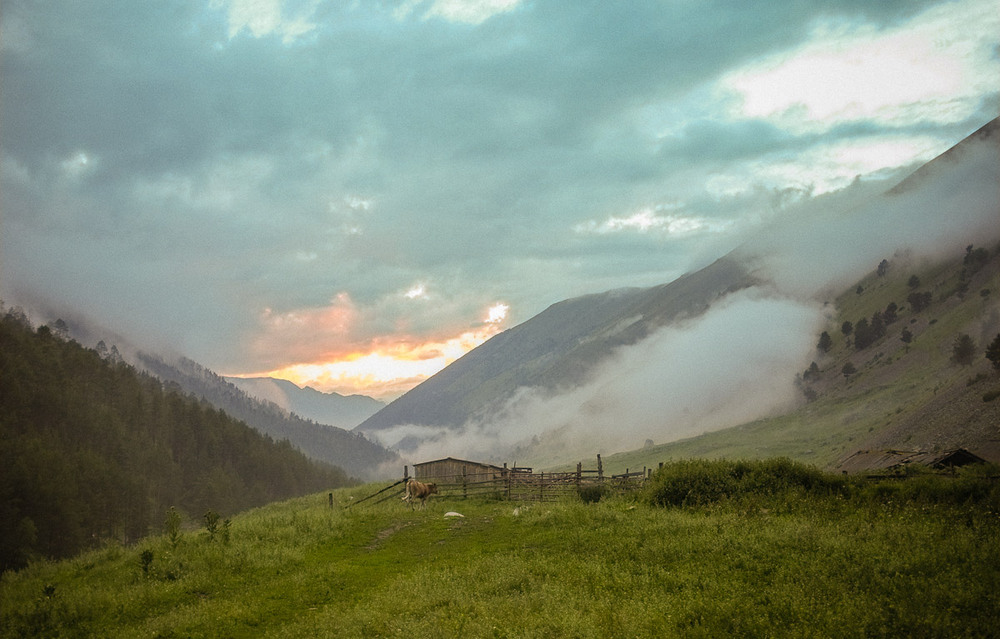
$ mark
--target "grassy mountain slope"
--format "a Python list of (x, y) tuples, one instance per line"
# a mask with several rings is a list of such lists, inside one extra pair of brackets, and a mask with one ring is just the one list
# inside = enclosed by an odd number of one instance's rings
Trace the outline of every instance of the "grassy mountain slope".
[[(876, 270), (837, 296), (826, 331), (834, 341), (829, 352), (815, 351), (818, 373), (802, 372), (803, 405), (794, 412), (680, 441), (609, 456), (604, 461), (611, 472), (655, 466), (663, 460), (699, 457), (754, 458), (783, 456), (828, 467), (857, 450), (872, 449), (935, 450), (963, 447), (993, 455), (1000, 442), (1000, 399), (984, 401), (983, 396), (1000, 389), (1000, 380), (983, 354), (988, 344), (1000, 331), (1000, 246), (972, 250), (980, 258), (970, 265), (964, 252), (958, 247), (951, 258), (935, 262), (916, 262), (904, 255), (888, 260), (884, 276)], [(863, 349), (856, 349), (855, 337), (842, 334), (844, 321), (856, 326), (860, 318), (870, 319), (876, 311), (883, 311), (893, 302), (899, 307), (896, 320), (886, 326), (885, 334)], [(971, 365), (952, 362), (955, 341), (963, 333), (975, 341), (975, 354)], [(918, 311), (906, 299), (913, 293), (931, 294), (928, 307)], [(845, 377), (843, 371), (848, 362), (858, 371)], [(913, 335), (909, 345), (901, 339), (904, 328)], [(910, 285), (915, 275), (920, 285)]]
[(44, 326), (35, 331), (15, 312), (0, 317), (0, 570), (20, 566), (36, 556), (68, 556), (111, 539), (131, 542), (159, 528), (169, 506), (198, 516), (211, 509), (224, 515), (295, 495), (350, 483), (343, 470), (307, 459), (286, 442), (276, 442), (205, 403), (164, 387), (160, 381), (123, 363), (111, 361)]

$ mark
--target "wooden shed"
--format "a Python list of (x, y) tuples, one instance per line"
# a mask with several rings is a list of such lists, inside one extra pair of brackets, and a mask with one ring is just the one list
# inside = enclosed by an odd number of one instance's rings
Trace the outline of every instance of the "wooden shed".
[(945, 451), (934, 453), (927, 453), (916, 456), (909, 463), (916, 463), (940, 469), (945, 469), (959, 467), (971, 464), (987, 463), (988, 461), (964, 448), (961, 448), (953, 450)]
[(916, 464), (941, 469), (958, 467), (974, 463), (986, 463), (986, 460), (964, 448), (935, 452), (889, 450), (863, 450), (857, 451), (837, 464), (836, 469), (847, 473), (868, 472), (893, 470), (902, 468), (910, 464)]
[(489, 464), (447, 457), (442, 459), (414, 464), (414, 477), (419, 480), (433, 482), (444, 485), (483, 482), (503, 479), (508, 469)]

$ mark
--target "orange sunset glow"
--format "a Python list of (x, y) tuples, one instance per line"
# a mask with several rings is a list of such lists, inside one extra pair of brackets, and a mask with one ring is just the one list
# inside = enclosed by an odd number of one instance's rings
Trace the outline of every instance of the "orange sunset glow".
[(483, 325), (477, 329), (464, 332), (455, 337), (438, 340), (394, 339), (392, 344), (374, 343), (368, 352), (354, 352), (329, 361), (291, 364), (278, 369), (239, 377), (270, 377), (288, 380), (301, 387), (309, 386), (317, 390), (347, 395), (362, 394), (384, 401), (390, 401), (414, 387), (503, 330), (503, 325), (509, 306), (498, 302), (488, 309)]

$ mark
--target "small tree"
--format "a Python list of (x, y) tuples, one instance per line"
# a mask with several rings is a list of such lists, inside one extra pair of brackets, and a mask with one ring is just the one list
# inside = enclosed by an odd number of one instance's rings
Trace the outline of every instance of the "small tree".
[(919, 293), (918, 291), (908, 294), (907, 301), (910, 305), (913, 312), (920, 312), (929, 306), (932, 301), (932, 292), (927, 292)]
[(965, 334), (960, 334), (954, 342), (951, 360), (955, 363), (960, 365), (967, 366), (972, 364), (974, 359), (976, 348), (975, 343), (969, 335)]
[(844, 336), (850, 336), (853, 331), (853, 324), (849, 321), (844, 321), (841, 327), (841, 331)]
[(827, 331), (822, 331), (817, 347), (820, 350), (825, 353), (829, 351), (833, 344), (831, 337)]
[(854, 330), (855, 350), (862, 350), (872, 344), (877, 338), (869, 325), (867, 318), (861, 318), (855, 323)]
[(918, 276), (914, 274), (909, 278), (908, 283), (909, 288), (914, 289), (919, 288), (921, 281)]
[(883, 319), (886, 325), (894, 323), (898, 318), (898, 305), (894, 302), (890, 302), (883, 313)]
[(175, 550), (181, 539), (181, 525), (182, 517), (175, 507), (171, 506), (167, 513), (165, 521), (165, 527), (171, 547)]
[(901, 342), (902, 340), (906, 346), (906, 353), (909, 349), (909, 346), (913, 339), (913, 334), (909, 329), (904, 327), (900, 335)]
[(857, 372), (856, 367), (850, 362), (846, 362), (842, 368), (841, 371), (845, 379), (849, 379), (850, 376)]
[(986, 358), (990, 361), (995, 372), (1000, 373), (1000, 332), (997, 335), (987, 348), (985, 354)]
[(885, 276), (888, 271), (889, 267), (889, 262), (884, 258), (879, 264), (877, 268), (877, 276), (881, 277)]
[(873, 339), (873, 341), (885, 335), (885, 327), (886, 323), (884, 320), (884, 314), (880, 311), (875, 311), (871, 317), (870, 328)]
[(213, 510), (208, 510), (203, 517), (206, 529), (209, 534), (210, 539), (214, 540), (219, 527), (220, 515)]

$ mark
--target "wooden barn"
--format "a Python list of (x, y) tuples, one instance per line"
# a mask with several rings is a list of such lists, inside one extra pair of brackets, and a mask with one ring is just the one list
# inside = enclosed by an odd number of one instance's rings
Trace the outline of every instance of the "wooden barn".
[(484, 482), (504, 479), (507, 468), (483, 463), (447, 457), (442, 459), (414, 464), (414, 477), (420, 481), (431, 482), (443, 485)]

